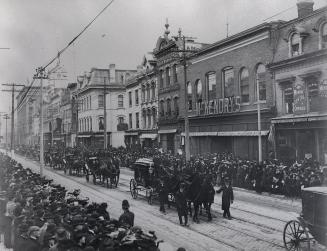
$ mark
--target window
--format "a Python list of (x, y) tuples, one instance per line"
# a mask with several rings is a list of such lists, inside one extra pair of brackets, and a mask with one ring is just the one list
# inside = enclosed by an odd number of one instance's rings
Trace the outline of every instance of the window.
[(138, 105), (139, 103), (139, 99), (138, 90), (135, 90), (135, 104)]
[(208, 95), (208, 99), (211, 100), (215, 99), (216, 97), (216, 75), (213, 71), (212, 73), (208, 73), (207, 76), (207, 81)]
[(118, 117), (118, 124), (124, 124), (124, 117)]
[(164, 113), (165, 111), (164, 106), (164, 102), (162, 99), (160, 102), (160, 117), (164, 117)]
[(247, 69), (246, 68), (242, 68), (240, 74), (240, 87), (241, 99), (241, 103), (248, 103), (249, 101), (249, 73)]
[[(256, 75), (259, 86), (259, 100), (266, 100), (266, 80), (265, 82), (266, 76), (266, 69), (264, 65), (263, 64), (259, 64), (257, 68), (257, 70)], [(257, 99), (258, 98), (257, 96), (257, 92), (256, 95)], [(257, 87), (254, 89), (257, 90)]]
[(90, 117), (90, 131), (92, 131), (92, 117)]
[(151, 110), (149, 107), (147, 111), (148, 121), (148, 128), (151, 128), (151, 116), (152, 118), (151, 114)]
[(142, 126), (144, 130), (146, 127), (146, 111), (147, 110), (143, 109), (142, 116), (143, 121), (142, 122)]
[(98, 126), (99, 130), (104, 130), (104, 117), (100, 116), (98, 122)]
[(129, 116), (129, 129), (132, 129), (132, 124), (133, 126), (132, 121), (132, 113), (130, 113)]
[(150, 84), (148, 84), (147, 87), (147, 100), (149, 103), (150, 99)]
[(159, 75), (159, 81), (160, 87), (162, 90), (163, 86), (163, 70), (160, 70)]
[(157, 99), (154, 97), (156, 96), (155, 91), (155, 83), (152, 83), (152, 100), (153, 100)]
[(98, 108), (103, 108), (104, 106), (104, 96), (102, 95), (98, 95)]
[(142, 86), (142, 102), (145, 102), (145, 86)]
[(170, 74), (170, 69), (168, 66), (166, 69), (166, 86), (169, 86), (170, 84), (170, 78), (171, 72)]
[(309, 112), (311, 112), (318, 111), (319, 103), (318, 105), (319, 87), (318, 82), (316, 78), (315, 77), (311, 77), (307, 79), (306, 79), (308, 94), (308, 98)]
[(196, 80), (195, 84), (196, 96), (196, 101), (199, 103), (203, 102), (202, 101), (202, 85), (201, 80), (197, 79), (199, 80)]
[(234, 69), (231, 67), (229, 67), (223, 70), (223, 78), (224, 96), (225, 98), (234, 96)]
[(118, 108), (123, 108), (124, 106), (124, 96), (122, 95), (118, 95)]
[(295, 33), (291, 36), (290, 44), (291, 56), (301, 55), (299, 54), (301, 54), (300, 47), (301, 39), (299, 34)]
[(129, 105), (131, 108), (132, 104), (132, 92), (131, 91), (127, 94), (130, 94), (128, 95), (129, 97)]
[(284, 92), (284, 110), (286, 114), (291, 114), (293, 113), (294, 99), (294, 94), (293, 87), (292, 83), (289, 83), (285, 85)]
[(152, 108), (152, 112), (153, 122), (153, 127), (154, 129), (157, 125), (157, 116), (156, 109), (154, 108)]
[(187, 84), (188, 104), (188, 110), (191, 111), (192, 109), (192, 85), (189, 81)]
[(324, 23), (321, 27), (321, 47), (322, 49), (326, 49), (327, 47), (327, 23)]
[(139, 129), (139, 114), (137, 111), (136, 116), (136, 128)]
[(177, 83), (178, 82), (177, 73), (177, 66), (175, 65), (174, 64), (172, 70), (173, 68), (173, 79), (174, 83)]
[(171, 100), (169, 99), (167, 99), (167, 116), (171, 116)]
[(91, 95), (89, 98), (89, 109), (93, 109), (91, 107)]
[(179, 110), (178, 97), (175, 97), (174, 100), (173, 106), (174, 104), (174, 110), (175, 114), (174, 114), (177, 118), (179, 114)]

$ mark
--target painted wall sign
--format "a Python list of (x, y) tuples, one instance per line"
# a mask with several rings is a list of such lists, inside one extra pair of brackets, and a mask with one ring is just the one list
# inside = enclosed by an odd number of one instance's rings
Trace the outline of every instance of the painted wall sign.
[(241, 103), (241, 98), (238, 96), (235, 96), (226, 98), (218, 99), (214, 99), (209, 101), (205, 101), (196, 103), (196, 114), (199, 115), (221, 114), (228, 113), (238, 112), (240, 111)]
[(302, 114), (306, 113), (306, 105), (305, 90), (303, 85), (301, 84), (297, 84), (294, 89), (294, 114)]

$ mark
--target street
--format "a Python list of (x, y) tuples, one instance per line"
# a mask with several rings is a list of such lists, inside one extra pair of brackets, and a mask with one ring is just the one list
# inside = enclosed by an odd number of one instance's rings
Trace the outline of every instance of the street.
[[(287, 221), (295, 218), (301, 210), (301, 200), (292, 200), (277, 196), (260, 195), (252, 192), (234, 188), (235, 201), (231, 208), (233, 220), (223, 219), (220, 204), (221, 199), (220, 195), (215, 195), (215, 202), (212, 206), (212, 210), (214, 217), (213, 222), (206, 222), (206, 216), (200, 217), (200, 225), (190, 221), (190, 227), (183, 227), (178, 224), (177, 211), (173, 208), (167, 209), (166, 214), (162, 214), (159, 210), (159, 205), (155, 203), (151, 206), (141, 196), (134, 200), (131, 197), (129, 190), (129, 182), (133, 173), (127, 169), (122, 169), (120, 178), (120, 182), (117, 189), (108, 189), (104, 187), (87, 183), (84, 177), (65, 176), (63, 171), (55, 171), (46, 166), (44, 171), (44, 175), (65, 186), (68, 190), (81, 189), (81, 195), (90, 198), (91, 201), (108, 203), (111, 217), (118, 218), (121, 213), (121, 200), (128, 199), (131, 205), (131, 210), (136, 214), (135, 224), (142, 226), (145, 231), (154, 230), (159, 239), (163, 239), (164, 243), (160, 244), (161, 250), (175, 250), (179, 247), (183, 247), (189, 250), (283, 250), (283, 243), (282, 238), (283, 228)], [(37, 163), (17, 155), (15, 155), (16, 160), (23, 164), (24, 167), (28, 167), (38, 173), (39, 167)]]

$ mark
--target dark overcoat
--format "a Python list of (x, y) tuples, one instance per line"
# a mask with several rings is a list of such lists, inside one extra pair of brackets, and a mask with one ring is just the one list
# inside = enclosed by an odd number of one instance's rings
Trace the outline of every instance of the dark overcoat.
[(234, 199), (233, 192), (233, 190), (231, 186), (226, 187), (224, 184), (217, 192), (218, 193), (223, 192), (222, 197), (222, 210), (228, 210), (230, 207), (231, 201), (235, 200)]
[(185, 193), (180, 191), (177, 191), (176, 195), (175, 193), (175, 198), (176, 206), (178, 213), (183, 215), (187, 215), (187, 202)]

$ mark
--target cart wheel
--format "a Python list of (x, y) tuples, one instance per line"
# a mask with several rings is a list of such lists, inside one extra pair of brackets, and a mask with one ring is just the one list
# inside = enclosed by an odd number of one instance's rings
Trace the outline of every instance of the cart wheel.
[(285, 248), (290, 251), (293, 250), (295, 251), (300, 250), (310, 250), (310, 240), (309, 235), (307, 231), (303, 225), (299, 221), (295, 220), (291, 220), (285, 225), (283, 235), (283, 239)]
[(149, 191), (149, 193), (147, 199), (148, 200), (148, 204), (152, 205), (153, 203), (153, 193), (151, 188)]
[(131, 179), (130, 182), (130, 191), (133, 199), (136, 199), (138, 195), (137, 184), (135, 180), (133, 179)]

